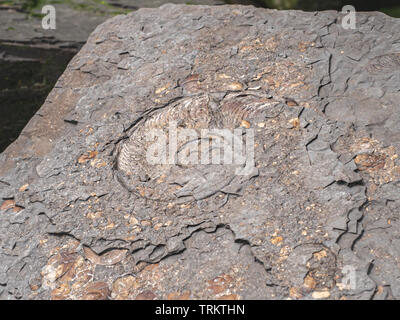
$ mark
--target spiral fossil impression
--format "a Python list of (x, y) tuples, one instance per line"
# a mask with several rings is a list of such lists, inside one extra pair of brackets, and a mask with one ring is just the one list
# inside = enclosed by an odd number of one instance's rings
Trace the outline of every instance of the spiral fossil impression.
[(371, 73), (375, 73), (391, 71), (397, 70), (397, 72), (400, 68), (400, 52), (396, 52), (398, 53), (389, 53), (372, 58), (367, 67), (367, 70)]
[[(212, 134), (203, 137), (201, 131), (205, 129), (226, 129), (231, 130), (243, 126), (245, 130), (243, 136), (246, 136), (246, 132), (252, 120), (265, 117), (263, 112), (276, 106), (278, 102), (262, 95), (243, 93), (239, 94), (229, 94), (220, 101), (216, 101), (210, 95), (204, 94), (184, 98), (163, 109), (159, 110), (146, 120), (136, 126), (129, 139), (123, 144), (117, 159), (118, 169), (126, 175), (128, 183), (131, 187), (140, 183), (150, 183), (164, 175), (169, 177), (168, 182), (176, 184), (182, 187), (179, 191), (175, 192), (175, 197), (193, 197), (198, 200), (203, 199), (219, 191), (235, 191), (232, 185), (236, 179), (243, 179), (243, 177), (237, 177), (238, 169), (246, 166), (246, 161), (240, 163), (226, 164), (204, 163), (198, 159), (199, 155), (197, 151), (204, 140), (222, 139)], [(152, 130), (156, 129), (163, 133), (166, 138), (166, 147), (164, 151), (168, 150), (172, 142), (168, 131), (171, 127), (171, 123), (175, 123), (177, 127), (177, 147), (174, 154), (169, 156), (178, 161), (150, 164), (145, 155), (154, 141), (149, 142), (146, 135)], [(192, 152), (199, 161), (195, 164), (180, 162), (179, 159), (190, 157)], [(246, 173), (247, 180), (257, 174), (255, 169)], [(243, 149), (240, 155), (234, 150), (233, 158), (243, 156)], [(195, 137), (186, 134), (189, 128), (195, 133)], [(216, 151), (211, 142), (209, 150), (211, 154)]]

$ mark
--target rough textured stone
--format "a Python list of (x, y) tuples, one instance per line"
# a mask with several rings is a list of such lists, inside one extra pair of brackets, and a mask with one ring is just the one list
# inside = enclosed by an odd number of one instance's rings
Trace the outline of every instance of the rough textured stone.
[[(357, 30), (344, 30), (340, 23), (342, 15), (336, 12), (312, 13), (258, 9), (241, 6), (186, 6), (166, 5), (159, 9), (142, 9), (125, 16), (118, 16), (97, 27), (79, 53), (71, 62), (39, 112), (31, 121), (16, 142), (0, 155), (0, 297), (4, 299), (197, 299), (387, 299), (400, 298), (399, 240), (399, 122), (400, 44), (398, 34), (400, 21), (379, 13), (358, 13)], [(157, 119), (167, 119), (187, 103), (190, 110), (197, 109), (197, 102), (205, 109), (232, 110), (232, 117), (225, 124), (255, 129), (255, 172), (241, 179), (235, 177), (227, 183), (218, 184), (232, 173), (223, 166), (169, 166), (162, 175), (142, 179), (139, 175), (127, 176), (124, 168), (117, 165), (120, 152), (147, 124)], [(213, 191), (199, 195), (199, 186)], [(191, 128), (190, 119), (185, 118), (182, 125)], [(141, 161), (137, 168), (147, 169)]]

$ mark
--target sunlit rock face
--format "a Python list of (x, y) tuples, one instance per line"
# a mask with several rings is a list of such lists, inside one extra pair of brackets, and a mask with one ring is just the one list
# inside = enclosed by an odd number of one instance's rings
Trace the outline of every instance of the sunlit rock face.
[[(342, 14), (337, 12), (309, 13), (293, 11), (276, 11), (243, 6), (186, 6), (166, 5), (159, 9), (146, 9), (113, 18), (96, 28), (83, 48), (73, 59), (42, 107), (17, 140), (0, 157), (0, 297), (7, 299), (324, 299), (371, 299), (400, 298), (399, 271), (397, 267), (399, 227), (399, 92), (400, 74), (398, 33), (400, 21), (378, 13), (358, 13), (356, 29), (344, 29), (341, 24)], [(232, 138), (223, 152), (211, 142), (222, 137)], [(211, 160), (214, 153), (222, 155), (219, 162), (201, 162), (204, 151)], [(168, 150), (165, 161), (151, 163), (148, 157), (161, 154)], [(147, 135), (156, 132), (164, 143), (157, 146)], [(226, 152), (239, 161), (225, 161)]]

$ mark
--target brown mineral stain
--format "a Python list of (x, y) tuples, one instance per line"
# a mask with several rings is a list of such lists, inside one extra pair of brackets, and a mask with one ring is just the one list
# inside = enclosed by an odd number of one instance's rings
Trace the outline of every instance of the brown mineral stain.
[(249, 129), (251, 126), (250, 122), (249, 122), (246, 120), (242, 120), (241, 123), (241, 127), (243, 127), (247, 129)]
[(154, 227), (153, 227), (156, 232), (157, 230), (158, 232), (159, 228), (160, 230), (163, 225), (162, 223), (157, 223), (159, 224), (154, 225)]
[(90, 151), (85, 154), (81, 155), (78, 159), (78, 163), (82, 164), (86, 162), (91, 159), (94, 159), (98, 154), (98, 152), (96, 151)]
[(109, 230), (114, 228), (115, 226), (114, 222), (110, 221), (108, 221), (108, 223), (104, 228), (105, 230)]
[(110, 291), (108, 286), (107, 283), (103, 282), (95, 282), (87, 285), (83, 291), (83, 296), (82, 294), (81, 300), (108, 300), (109, 294), (110, 296)]
[(164, 182), (166, 177), (168, 177), (164, 174), (162, 174), (157, 181), (157, 184), (160, 184)]
[(326, 250), (322, 250), (313, 254), (315, 258), (319, 261), (325, 257), (327, 257), (327, 253)]
[(13, 209), (13, 212), (17, 213), (24, 209), (24, 208), (19, 206), (15, 206)]
[(217, 74), (216, 77), (217, 80), (229, 79), (233, 78), (231, 76), (224, 74)]
[(102, 216), (102, 212), (98, 211), (99, 212), (89, 212), (86, 217), (89, 219), (93, 220), (96, 219), (100, 218)]
[(5, 200), (0, 207), (0, 211), (5, 211), (9, 209), (11, 209), (16, 213), (22, 210), (23, 208), (19, 206), (16, 205), (14, 200)]
[(233, 91), (239, 91), (243, 90), (243, 85), (241, 83), (237, 82), (233, 82), (227, 85), (227, 89)]
[(90, 165), (93, 167), (97, 168), (101, 168), (107, 166), (107, 163), (104, 161), (100, 159), (93, 159), (95, 160), (91, 161)]
[(299, 118), (293, 118), (289, 120), (289, 122), (292, 126), (294, 128), (299, 128), (300, 126), (300, 122)]
[(307, 275), (304, 280), (304, 286), (309, 289), (314, 289), (316, 286), (316, 280), (312, 277), (309, 275)]
[(159, 266), (159, 264), (157, 263), (155, 264), (150, 264), (145, 267), (143, 271), (148, 272), (156, 270)]
[(283, 237), (279, 236), (275, 236), (277, 237), (273, 237), (270, 241), (272, 244), (276, 245), (280, 244), (283, 240)]
[(190, 291), (186, 291), (183, 293), (177, 292), (169, 293), (167, 296), (167, 300), (188, 300), (190, 297), (191, 292)]
[(148, 227), (152, 225), (151, 221), (146, 220), (142, 220), (141, 223), (142, 226), (144, 227)]
[(322, 290), (320, 291), (315, 291), (312, 293), (312, 297), (315, 299), (326, 299), (330, 297), (330, 292), (326, 290)]
[(155, 300), (156, 296), (151, 290), (148, 290), (144, 291), (138, 295), (136, 296), (135, 300)]
[(29, 285), (32, 291), (37, 291), (41, 286), (41, 279), (39, 278), (35, 278), (29, 281)]
[(218, 294), (224, 292), (226, 290), (225, 287), (224, 287), (220, 285), (215, 284), (211, 284), (208, 288), (215, 294)]
[(382, 154), (359, 154), (354, 160), (357, 166), (360, 171), (371, 170), (375, 171), (384, 168), (386, 156)]
[(139, 186), (138, 188), (137, 186), (137, 189), (141, 197), (148, 197), (152, 195), (153, 194), (153, 190), (152, 189)]
[(126, 237), (123, 239), (126, 241), (134, 241), (136, 239), (136, 235), (131, 235)]
[(70, 286), (66, 283), (63, 283), (60, 285), (51, 292), (51, 300), (64, 300), (68, 299), (68, 296), (71, 291), (71, 290)]
[(132, 225), (139, 225), (139, 221), (133, 216), (129, 218), (129, 224)]
[(383, 293), (384, 291), (384, 287), (381, 285), (379, 285), (377, 289), (377, 292), (375, 292), (379, 295)]
[(311, 42), (302, 41), (298, 43), (298, 50), (301, 52), (305, 52), (310, 46), (314, 46), (316, 44), (309, 43)]
[(28, 189), (29, 184), (26, 184), (24, 185), (19, 188), (19, 192), (23, 192)]
[(190, 75), (183, 80), (182, 84), (185, 84), (189, 82), (195, 81), (199, 81), (200, 79), (200, 78), (199, 74), (193, 74), (191, 75)]
[(155, 94), (159, 95), (160, 94), (167, 90), (171, 85), (172, 84), (168, 84), (164, 86), (156, 89), (155, 92)]
[(212, 291), (214, 295), (215, 294), (219, 294), (223, 292), (228, 289), (233, 280), (233, 279), (230, 275), (226, 274), (219, 276), (212, 280), (208, 280), (208, 289)]
[(302, 297), (301, 290), (299, 288), (293, 287), (289, 289), (290, 298), (291, 297), (297, 299), (303, 298)]
[(44, 238), (45, 239), (40, 239), (39, 242), (39, 246), (41, 246), (45, 245), (48, 241), (48, 239)]
[(286, 98), (286, 104), (290, 107), (298, 106), (298, 104), (295, 100), (290, 98)]

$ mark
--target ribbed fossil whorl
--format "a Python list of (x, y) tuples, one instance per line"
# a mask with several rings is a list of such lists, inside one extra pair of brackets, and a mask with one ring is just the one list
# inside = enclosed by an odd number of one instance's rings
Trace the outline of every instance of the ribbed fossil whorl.
[[(222, 165), (216, 167), (212, 165), (204, 166), (197, 164), (195, 171), (189, 170), (194, 165), (186, 165), (178, 162), (168, 163), (150, 164), (145, 154), (154, 141), (149, 141), (147, 136), (151, 130), (155, 129), (163, 132), (166, 139), (166, 150), (169, 150), (170, 143), (169, 138), (169, 130), (172, 122), (176, 124), (177, 140), (177, 148), (173, 158), (178, 159), (182, 154), (191, 152), (193, 145), (199, 146), (202, 140), (214, 138), (210, 136), (205, 138), (202, 135), (203, 129), (233, 129), (241, 126), (243, 122), (258, 116), (262, 116), (262, 112), (275, 106), (277, 102), (266, 97), (243, 93), (239, 94), (227, 94), (221, 101), (214, 101), (209, 95), (205, 94), (183, 98), (162, 109), (158, 110), (145, 120), (137, 124), (128, 140), (124, 141), (117, 159), (117, 167), (131, 179), (130, 183), (153, 181), (163, 175), (167, 175), (173, 167), (179, 168), (182, 177), (191, 176), (196, 170), (197, 176), (190, 181), (183, 182), (182, 185), (189, 184), (195, 189), (205, 180), (213, 179), (213, 184), (217, 187), (223, 187), (227, 185), (234, 174), (226, 173), (235, 169)], [(185, 129), (190, 129), (197, 134), (197, 138), (184, 135), (189, 131)]]
[(396, 53), (390, 53), (383, 55), (382, 55), (372, 58), (367, 67), (367, 70), (371, 73), (375, 73), (393, 71), (397, 70), (398, 72), (400, 69), (400, 52)]
[(146, 134), (153, 129), (159, 129), (167, 132), (169, 126), (172, 121), (176, 122), (179, 130), (179, 128), (198, 129), (208, 128), (212, 119), (211, 112), (209, 105), (208, 97), (204, 96), (183, 99), (165, 109), (158, 111), (143, 123), (139, 124), (136, 129), (126, 143), (122, 146), (121, 151), (118, 157), (118, 169), (124, 171), (126, 174), (131, 175), (143, 170), (144, 169), (148, 175), (150, 171), (145, 161), (145, 152), (150, 144), (146, 140)]

